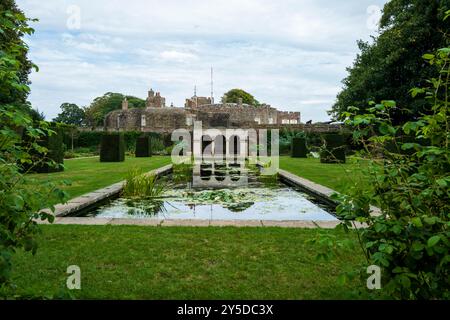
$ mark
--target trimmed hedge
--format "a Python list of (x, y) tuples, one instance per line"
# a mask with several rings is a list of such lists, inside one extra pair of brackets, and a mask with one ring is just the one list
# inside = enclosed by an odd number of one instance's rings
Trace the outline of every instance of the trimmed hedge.
[[(125, 143), (126, 151), (134, 152), (136, 147), (136, 141), (138, 137), (143, 136), (149, 136), (152, 140), (157, 142), (161, 141), (161, 143), (155, 143), (152, 147), (153, 151), (162, 151), (166, 147), (171, 145), (172, 143), (170, 140), (170, 134), (162, 135), (164, 134), (153, 132), (148, 132), (144, 133), (137, 131), (127, 131), (123, 132)], [(93, 151), (98, 150), (101, 143), (102, 136), (105, 132), (97, 131), (78, 131), (74, 136), (74, 148), (88, 148)], [(71, 146), (71, 135), (69, 130), (66, 130), (64, 136), (64, 142), (69, 150)]]
[(296, 158), (306, 158), (308, 152), (306, 144), (306, 139), (301, 137), (295, 137), (292, 139), (291, 150), (291, 157)]
[(325, 144), (324, 148), (320, 151), (320, 163), (346, 163), (346, 140), (343, 134), (329, 134), (324, 134), (323, 137)]
[[(64, 138), (63, 129), (58, 127), (51, 127), (51, 131), (52, 130), (56, 132), (51, 135), (45, 136), (38, 144), (48, 149), (47, 155), (36, 155), (37, 159), (35, 160), (44, 160), (36, 166), (34, 166), (32, 171), (39, 173), (46, 173), (59, 172), (64, 171), (64, 153), (63, 142)], [(54, 165), (47, 163), (52, 161), (55, 163)]]
[(138, 157), (151, 157), (152, 153), (151, 145), (151, 141), (149, 136), (141, 136), (136, 139), (136, 145), (135, 156)]
[(121, 162), (125, 160), (125, 142), (123, 134), (117, 133), (111, 133), (107, 134), (103, 134), (101, 139), (100, 152), (100, 162)]

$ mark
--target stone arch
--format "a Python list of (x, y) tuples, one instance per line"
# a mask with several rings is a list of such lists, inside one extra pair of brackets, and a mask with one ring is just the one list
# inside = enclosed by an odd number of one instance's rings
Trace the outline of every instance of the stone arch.
[(229, 155), (234, 158), (235, 158), (240, 155), (241, 149), (240, 151), (241, 146), (241, 142), (240, 140), (241, 138), (237, 135), (232, 135), (229, 140)]
[(225, 160), (227, 152), (227, 144), (226, 137), (223, 135), (217, 135), (214, 140), (214, 155), (216, 159), (220, 160)]
[(212, 138), (208, 135), (203, 135), (201, 138), (201, 149), (202, 159), (212, 157), (213, 151), (213, 142)]

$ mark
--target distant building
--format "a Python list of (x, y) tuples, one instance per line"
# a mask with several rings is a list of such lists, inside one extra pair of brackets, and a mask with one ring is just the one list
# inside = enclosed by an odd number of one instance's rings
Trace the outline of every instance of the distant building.
[(160, 95), (160, 92), (154, 92), (153, 89), (150, 89), (149, 93), (148, 91), (148, 96), (146, 100), (146, 107), (147, 109), (152, 108), (162, 108), (166, 107), (166, 99)]
[(152, 89), (148, 92), (145, 109), (134, 108), (129, 109), (126, 99), (122, 105), (122, 110), (116, 110), (107, 114), (105, 118), (105, 130), (127, 130), (165, 132), (169, 132), (175, 129), (192, 127), (195, 121), (202, 121), (204, 127), (239, 128), (249, 128), (261, 126), (282, 126), (300, 124), (301, 117), (299, 112), (291, 112), (279, 111), (267, 104), (263, 104), (258, 106), (243, 104), (241, 100), (236, 103), (227, 103), (213, 104), (211, 98), (194, 96), (185, 100), (185, 108), (170, 107), (166, 107), (166, 99), (158, 92), (155, 93)]

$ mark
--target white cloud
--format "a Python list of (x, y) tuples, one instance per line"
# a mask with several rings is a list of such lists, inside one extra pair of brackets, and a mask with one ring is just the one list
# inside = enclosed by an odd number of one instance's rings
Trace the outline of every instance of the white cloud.
[(196, 59), (196, 57), (194, 54), (172, 50), (167, 50), (169, 51), (164, 51), (160, 53), (160, 57), (164, 60), (182, 62), (187, 62), (191, 60)]
[[(232, 0), (228, 1), (212, 0), (167, 0), (163, 2), (154, 0), (99, 0), (95, 1), (81, 0), (17, 0), (18, 4), (28, 16), (41, 19), (35, 26), (36, 34), (30, 38), (30, 57), (42, 70), (30, 76), (33, 82), (30, 100), (51, 119), (57, 114), (61, 103), (70, 101), (84, 106), (97, 96), (109, 91), (116, 91), (143, 97), (151, 86), (161, 92), (170, 102), (182, 107), (185, 98), (192, 95), (194, 84), (198, 87), (199, 94), (208, 95), (210, 66), (214, 66), (216, 99), (229, 89), (239, 87), (254, 94), (258, 100), (269, 103), (281, 109), (302, 112), (304, 120), (328, 120), (326, 112), (331, 106), (346, 74), (345, 68), (351, 64), (357, 52), (356, 39), (368, 39), (372, 31), (367, 28), (368, 15), (367, 8), (372, 5), (382, 6), (387, 0), (351, 0), (343, 1), (321, 0)], [(68, 30), (67, 25), (69, 5), (80, 6), (80, 30)]]

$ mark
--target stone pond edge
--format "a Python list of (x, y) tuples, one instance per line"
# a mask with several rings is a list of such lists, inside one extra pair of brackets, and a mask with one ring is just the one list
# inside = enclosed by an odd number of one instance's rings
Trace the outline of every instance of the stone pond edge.
[[(124, 180), (109, 186), (75, 198), (69, 201), (65, 204), (59, 204), (55, 206), (55, 210), (53, 214), (49, 208), (42, 211), (56, 216), (53, 224), (62, 225), (127, 225), (150, 226), (180, 226), (203, 227), (211, 226), (222, 227), (230, 226), (235, 227), (275, 227), (298, 228), (316, 228), (333, 229), (341, 222), (337, 221), (326, 221), (308, 220), (290, 221), (268, 220), (211, 220), (189, 219), (134, 219), (112, 218), (74, 217), (68, 217), (73, 213), (88, 209), (92, 207), (97, 203), (119, 195), (123, 188)], [(278, 173), (281, 180), (291, 185), (298, 187), (315, 196), (324, 202), (330, 204), (337, 204), (330, 198), (336, 191), (281, 169), (279, 169)], [(167, 165), (149, 172), (159, 175), (170, 173), (172, 169), (172, 165)], [(375, 207), (371, 207), (372, 215), (380, 215), (380, 210)], [(48, 221), (36, 221), (41, 224), (50, 224)], [(362, 225), (356, 222), (355, 227), (362, 227)]]

